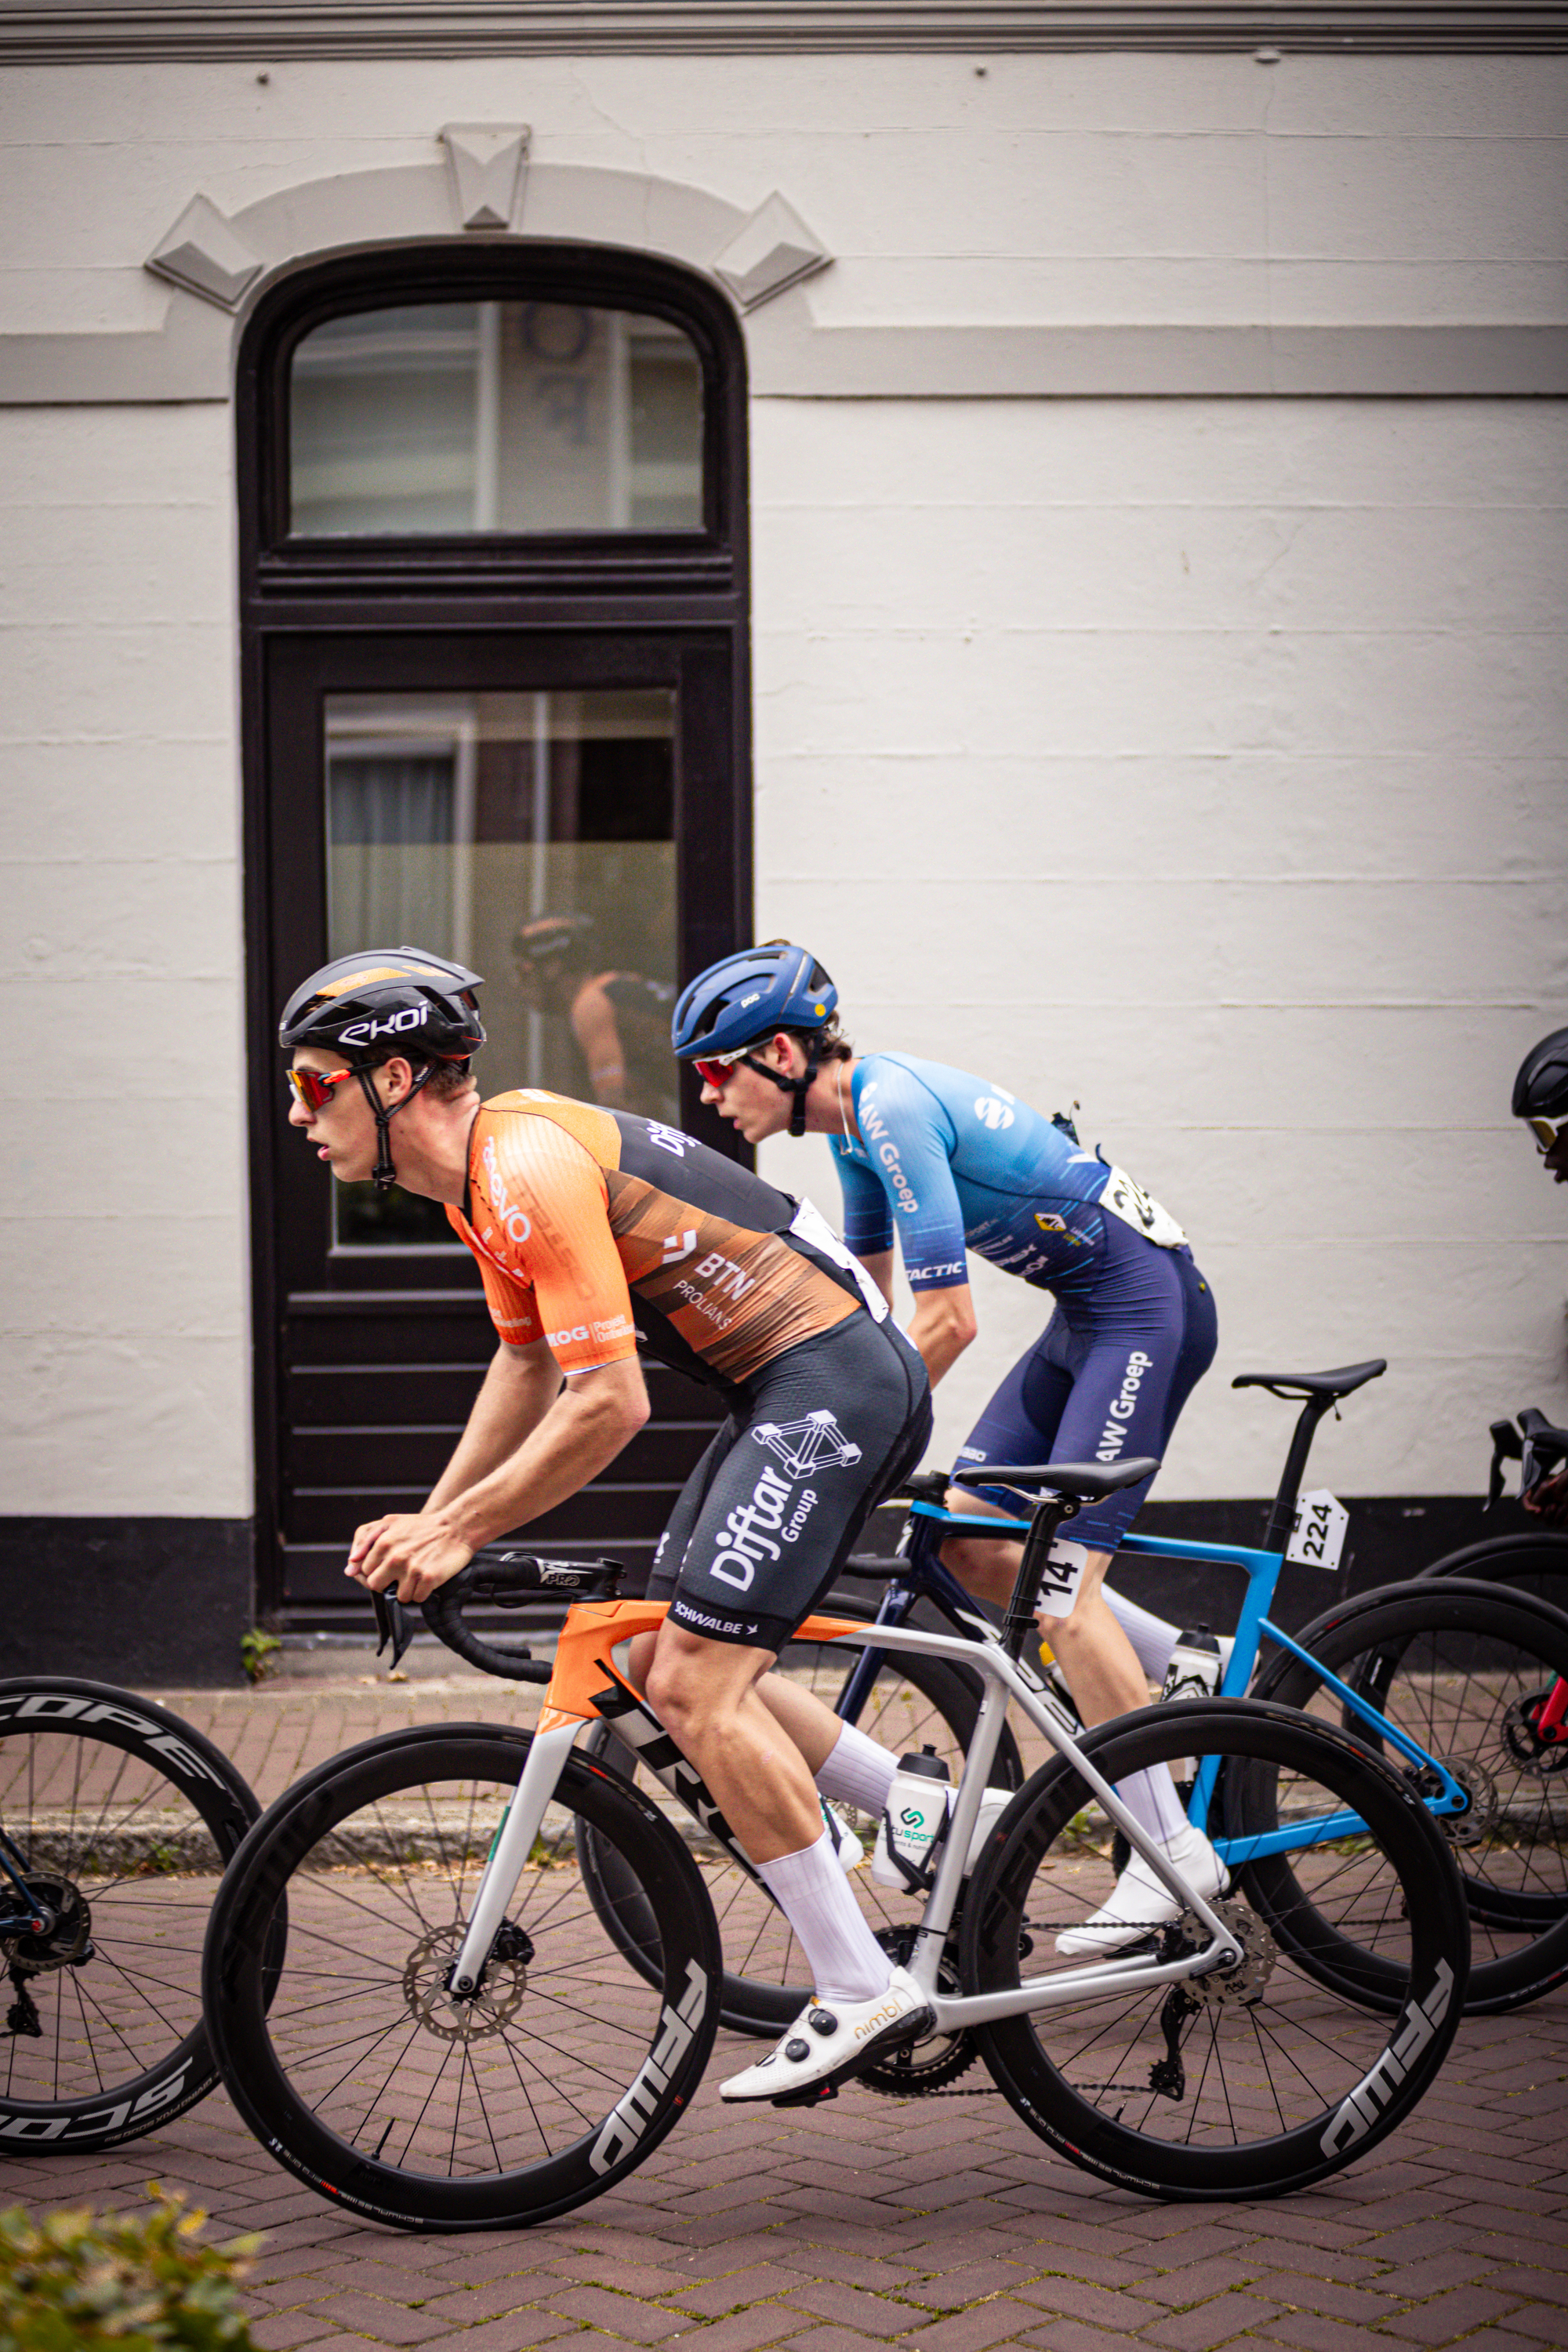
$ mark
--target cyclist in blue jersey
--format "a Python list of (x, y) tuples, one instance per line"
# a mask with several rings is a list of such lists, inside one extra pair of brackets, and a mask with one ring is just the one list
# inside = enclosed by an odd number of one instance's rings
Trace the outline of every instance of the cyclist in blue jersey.
[[(784, 1130), (828, 1137), (844, 1193), (845, 1241), (890, 1297), (895, 1234), (916, 1305), (910, 1332), (935, 1385), (977, 1333), (965, 1255), (972, 1250), (1056, 1300), (1046, 1331), (1005, 1376), (959, 1454), (970, 1465), (1162, 1456), (1187, 1394), (1215, 1356), (1215, 1300), (1179, 1225), (1123, 1171), (1081, 1146), (1069, 1120), (1044, 1117), (996, 1082), (898, 1052), (858, 1057), (838, 1029), (835, 985), (805, 949), (776, 941), (721, 961), (689, 983), (675, 1009), (673, 1049), (702, 1076), (703, 1094), (750, 1143)], [(1148, 1489), (1146, 1481), (1083, 1513), (1056, 1547), (1043, 1604), (1051, 1643), (1086, 1725), (1147, 1704), (1146, 1666), (1163, 1674), (1178, 1630), (1103, 1591), (1106, 1568)], [(999, 1486), (949, 1491), (949, 1507), (976, 1518), (975, 1535), (948, 1539), (941, 1556), (971, 1591), (996, 1604), (1005, 1601), (1017, 1569), (1018, 1545), (983, 1534), (986, 1517), (1027, 1515), (1028, 1498)], [(1145, 1828), (1206, 1893), (1220, 1886), (1224, 1874), (1205, 1838), (1188, 1823), (1166, 1767), (1123, 1784), (1122, 1794)], [(1170, 1897), (1136, 1856), (1101, 1912), (1058, 1941), (1069, 1952), (1117, 1949), (1173, 1913)]]

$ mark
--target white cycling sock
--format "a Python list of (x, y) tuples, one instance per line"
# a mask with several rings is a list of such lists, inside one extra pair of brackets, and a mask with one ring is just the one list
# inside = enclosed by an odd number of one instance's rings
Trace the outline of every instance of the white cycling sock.
[(1141, 1827), (1160, 1844), (1168, 1846), (1186, 1825), (1186, 1817), (1168, 1766), (1161, 1764), (1131, 1775), (1115, 1784), (1118, 1794)]
[(858, 2001), (875, 1999), (891, 1981), (893, 1962), (876, 1941), (859, 1908), (853, 1888), (841, 1865), (827, 1831), (810, 1847), (758, 1865), (760, 1877), (784, 1910), (803, 1948), (816, 1994), (822, 1999)]
[(820, 1794), (830, 1801), (850, 1804), (877, 1819), (883, 1811), (899, 1760), (896, 1753), (847, 1722), (841, 1727), (836, 1744), (814, 1778)]
[(1163, 1684), (1182, 1629), (1146, 1610), (1106, 1584), (1101, 1587), (1102, 1599), (1129, 1639), (1145, 1676), (1157, 1685)]

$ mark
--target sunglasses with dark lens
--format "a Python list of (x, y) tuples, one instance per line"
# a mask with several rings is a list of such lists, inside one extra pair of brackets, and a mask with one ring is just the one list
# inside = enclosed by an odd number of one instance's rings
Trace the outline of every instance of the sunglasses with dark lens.
[(291, 1066), (285, 1073), (287, 1081), (296, 1099), (310, 1110), (318, 1111), (334, 1100), (334, 1089), (355, 1074), (352, 1069), (328, 1072)]
[(1563, 1118), (1551, 1119), (1532, 1117), (1526, 1121), (1542, 1154), (1550, 1151), (1568, 1129), (1568, 1119)]

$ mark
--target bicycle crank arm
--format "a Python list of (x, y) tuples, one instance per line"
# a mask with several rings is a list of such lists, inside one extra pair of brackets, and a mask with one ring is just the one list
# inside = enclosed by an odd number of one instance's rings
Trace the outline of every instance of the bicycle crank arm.
[(468, 1927), (448, 1978), (450, 2001), (459, 2019), (481, 1985), (483, 1970), (582, 1723), (574, 1719), (561, 1727), (534, 1734), (519, 1783), (482, 1874)]

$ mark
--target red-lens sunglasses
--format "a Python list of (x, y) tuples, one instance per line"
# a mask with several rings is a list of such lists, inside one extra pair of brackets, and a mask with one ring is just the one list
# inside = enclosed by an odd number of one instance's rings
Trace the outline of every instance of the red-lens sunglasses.
[(356, 1074), (351, 1069), (331, 1072), (290, 1066), (285, 1073), (287, 1080), (297, 1100), (310, 1110), (317, 1112), (333, 1100), (335, 1088)]
[(725, 1055), (705, 1057), (693, 1057), (692, 1066), (704, 1084), (720, 1089), (724, 1086), (737, 1065), (750, 1061), (752, 1048), (744, 1047)]

